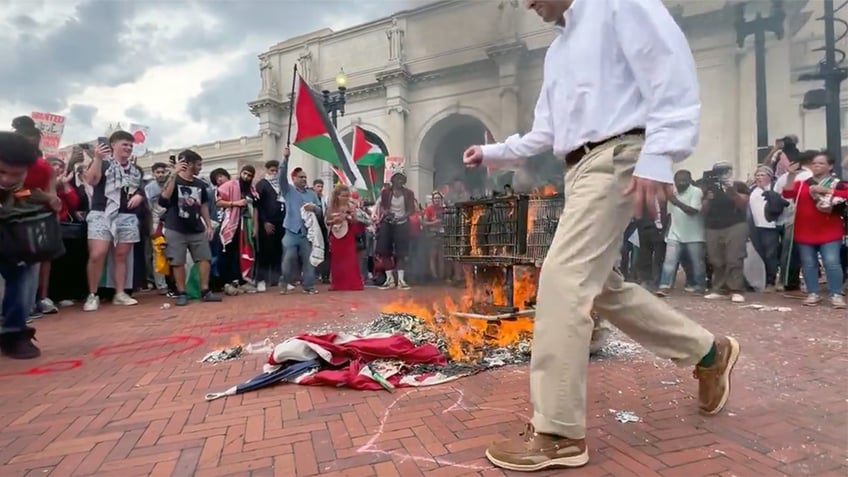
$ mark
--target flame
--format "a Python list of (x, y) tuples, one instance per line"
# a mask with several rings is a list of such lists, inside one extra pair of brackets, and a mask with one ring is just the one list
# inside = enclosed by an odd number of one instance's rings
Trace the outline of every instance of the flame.
[[(456, 312), (478, 313), (482, 315), (502, 313), (508, 301), (506, 297), (506, 276), (503, 268), (484, 269), (467, 266), (464, 268), (466, 288), (458, 299), (448, 296), (441, 303), (425, 304), (411, 300), (396, 301), (385, 305), (382, 310), (385, 313), (404, 313), (413, 315), (421, 319), (430, 327), (441, 332), (446, 340), (448, 357), (454, 362), (474, 362), (482, 356), (484, 347), (504, 347), (516, 343), (533, 331), (533, 320), (528, 317), (522, 317), (494, 322), (481, 319), (473, 319), (454, 316)], [(516, 267), (513, 283), (513, 308), (526, 309), (526, 304), (535, 300), (535, 267)]]
[(471, 213), (470, 218), (469, 241), (471, 250), (470, 251), (470, 255), (477, 256), (481, 255), (482, 252), (479, 245), (479, 222), (485, 211), (484, 206), (473, 206), (470, 211)]

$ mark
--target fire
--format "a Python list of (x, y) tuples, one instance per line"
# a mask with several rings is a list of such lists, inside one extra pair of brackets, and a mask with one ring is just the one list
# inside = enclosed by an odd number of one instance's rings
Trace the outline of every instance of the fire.
[(556, 188), (550, 184), (545, 185), (534, 189), (530, 195), (531, 200), (528, 205), (527, 222), (527, 235), (529, 240), (530, 236), (533, 231), (534, 222), (538, 214), (539, 202), (531, 199), (544, 198), (553, 196), (557, 194)]
[(527, 316), (493, 321), (482, 319), (454, 316), (459, 312), (486, 315), (506, 314), (517, 309), (527, 309), (527, 304), (535, 299), (535, 267), (516, 267), (517, 271), (513, 279), (513, 309), (507, 309), (506, 278), (502, 268), (482, 270), (467, 266), (465, 270), (466, 286), (464, 293), (457, 299), (449, 296), (440, 303), (424, 304), (411, 300), (392, 302), (383, 307), (383, 313), (404, 313), (413, 315), (423, 320), (428, 326), (440, 331), (445, 336), (448, 357), (455, 362), (474, 362), (483, 354), (483, 347), (504, 347), (516, 343), (533, 331), (533, 320)]
[(480, 256), (481, 252), (481, 249), (479, 245), (479, 222), (484, 213), (485, 209), (481, 206), (476, 206), (471, 208), (470, 227), (469, 231), (470, 255)]

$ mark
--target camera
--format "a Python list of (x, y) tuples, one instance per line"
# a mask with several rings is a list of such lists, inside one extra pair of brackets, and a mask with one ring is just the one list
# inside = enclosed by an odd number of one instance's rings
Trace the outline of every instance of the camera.
[(797, 138), (790, 135), (788, 135), (778, 140), (778, 142), (782, 144), (780, 148), (784, 153), (787, 157), (790, 162), (797, 162), (800, 156), (800, 152), (797, 146)]

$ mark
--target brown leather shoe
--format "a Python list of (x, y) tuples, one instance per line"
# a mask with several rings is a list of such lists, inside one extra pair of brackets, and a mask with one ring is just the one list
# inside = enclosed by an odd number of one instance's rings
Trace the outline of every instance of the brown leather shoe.
[(728, 399), (731, 389), (731, 374), (738, 358), (740, 347), (737, 341), (731, 337), (716, 338), (716, 354), (713, 366), (706, 368), (696, 366), (694, 373), (695, 378), (699, 380), (699, 407), (701, 412), (708, 415), (718, 414), (724, 407)]
[(527, 472), (537, 471), (549, 468), (562, 467), (580, 467), (585, 465), (589, 460), (587, 447), (584, 439), (576, 440), (553, 435), (536, 433), (532, 424), (528, 424), (525, 431), (516, 438), (495, 442), (489, 446), (486, 452), (487, 459), (495, 466), (509, 470)]

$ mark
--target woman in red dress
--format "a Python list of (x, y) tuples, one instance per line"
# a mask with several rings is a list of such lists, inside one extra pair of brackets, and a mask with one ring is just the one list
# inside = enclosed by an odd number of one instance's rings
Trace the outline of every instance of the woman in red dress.
[(333, 191), (325, 218), (328, 229), (329, 244), (332, 255), (330, 263), (330, 291), (356, 291), (365, 289), (360, 272), (356, 241), (356, 235), (363, 228), (363, 224), (357, 219), (356, 208), (351, 205), (351, 192), (349, 186), (339, 185)]

